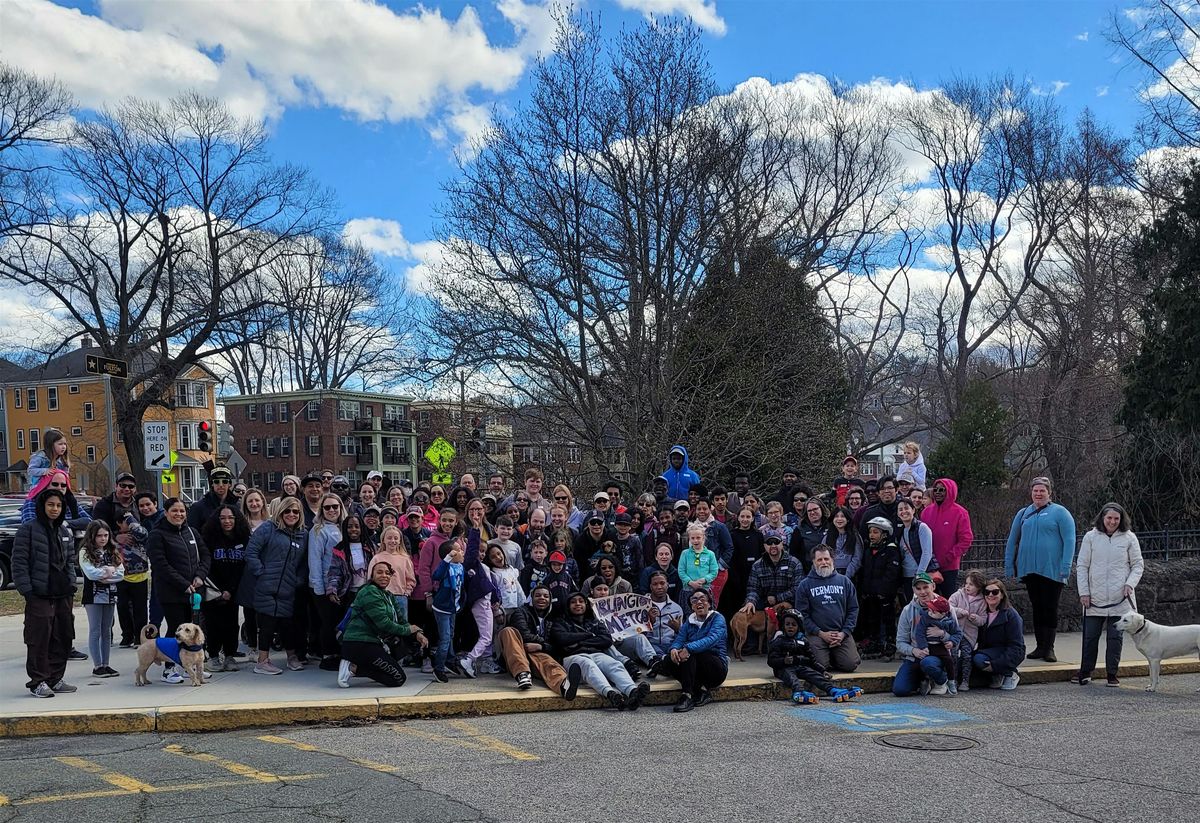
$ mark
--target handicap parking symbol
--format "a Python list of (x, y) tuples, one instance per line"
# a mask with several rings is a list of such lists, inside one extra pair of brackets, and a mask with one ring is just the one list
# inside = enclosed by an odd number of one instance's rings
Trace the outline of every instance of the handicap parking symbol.
[(962, 713), (934, 708), (919, 703), (900, 702), (875, 705), (823, 704), (807, 707), (797, 707), (790, 713), (799, 718), (859, 731), (870, 732), (928, 727), (971, 720), (970, 716)]

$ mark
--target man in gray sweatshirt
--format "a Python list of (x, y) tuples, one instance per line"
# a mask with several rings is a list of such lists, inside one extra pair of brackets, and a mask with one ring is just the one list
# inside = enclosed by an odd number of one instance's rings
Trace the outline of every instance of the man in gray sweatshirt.
[(852, 634), (857, 622), (858, 612), (857, 594), (851, 579), (835, 571), (831, 548), (821, 544), (812, 552), (812, 567), (808, 575), (797, 582), (794, 604), (803, 616), (804, 630), (814, 658), (823, 668), (852, 673), (862, 662)]

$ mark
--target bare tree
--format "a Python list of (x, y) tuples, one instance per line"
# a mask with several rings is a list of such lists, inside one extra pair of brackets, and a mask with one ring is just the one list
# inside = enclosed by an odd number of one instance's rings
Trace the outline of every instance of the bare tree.
[[(238, 120), (220, 102), (188, 94), (164, 105), (132, 101), (77, 126), (61, 170), (61, 185), (77, 197), (56, 199), (38, 223), (11, 231), (0, 255), (0, 276), (51, 300), (64, 322), (44, 331), (42, 337), (62, 341), (86, 335), (95, 341), (104, 355), (130, 362), (129, 383), (114, 387), (115, 416), (134, 472), (142, 472), (141, 420), (148, 407), (170, 403), (174, 381), (191, 366), (222, 351), (213, 333), (238, 313), (256, 310), (257, 304), (234, 303), (233, 296), (254, 297), (254, 290), (235, 291), (292, 252), (298, 238), (328, 228), (328, 199), (300, 168), (272, 164), (266, 149), (267, 134), (260, 122)], [(86, 210), (71, 204), (87, 202)]]
[(40, 212), (40, 203), (46, 187), (46, 159), (40, 151), (60, 142), (62, 127), (72, 112), (72, 98), (58, 81), (40, 78), (4, 62), (0, 62), (0, 232), (7, 231), (9, 226), (27, 224)]

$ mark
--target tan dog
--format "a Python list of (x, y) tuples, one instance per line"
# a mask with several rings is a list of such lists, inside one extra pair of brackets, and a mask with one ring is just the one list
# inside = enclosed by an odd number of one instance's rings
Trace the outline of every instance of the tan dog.
[[(204, 646), (205, 638), (199, 625), (192, 623), (183, 623), (176, 630), (175, 639), (178, 643), (179, 663), (186, 674), (190, 676), (193, 686), (203, 685), (204, 681), (203, 665), (205, 658)], [(158, 645), (158, 629), (151, 625), (147, 625), (142, 629), (137, 653), (138, 663), (134, 676), (135, 686), (143, 686), (149, 683), (146, 673), (151, 665), (175, 663)]]
[(742, 650), (748, 634), (748, 629), (758, 632), (757, 654), (762, 654), (767, 641), (768, 629), (768, 617), (765, 610), (756, 610), (752, 615), (739, 611), (732, 617), (729, 623), (734, 655), (738, 661), (744, 660)]

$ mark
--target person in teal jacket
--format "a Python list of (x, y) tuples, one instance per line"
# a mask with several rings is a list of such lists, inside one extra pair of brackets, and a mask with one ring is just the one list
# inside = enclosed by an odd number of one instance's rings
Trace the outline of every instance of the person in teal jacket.
[(714, 552), (705, 547), (706, 531), (704, 526), (694, 522), (687, 530), (688, 547), (681, 552), (678, 567), (678, 573), (682, 584), (681, 597), (681, 606), (687, 607), (691, 594), (697, 591), (707, 591), (712, 585), (720, 571), (719, 563)]
[(680, 681), (682, 694), (673, 708), (673, 712), (686, 712), (714, 701), (710, 691), (725, 681), (728, 671), (727, 638), (727, 625), (724, 616), (714, 610), (711, 598), (707, 591), (702, 589), (690, 592), (689, 603), (692, 613), (682, 624), (671, 646), (669, 655), (657, 662), (652, 671), (666, 674)]
[(429, 644), (421, 628), (412, 626), (401, 619), (396, 611), (395, 598), (385, 588), (395, 571), (389, 562), (377, 562), (372, 570), (372, 580), (360, 589), (350, 608), (341, 640), (341, 661), (338, 676), (338, 687), (349, 687), (351, 672), (368, 677), (385, 686), (396, 687), (405, 684), (406, 676), (400, 664), (388, 650), (385, 641), (397, 637), (412, 635), (423, 650)]
[(1058, 609), (1061, 592), (1069, 577), (1076, 548), (1076, 529), (1073, 515), (1064, 507), (1051, 501), (1052, 485), (1048, 477), (1037, 477), (1031, 482), (1030, 491), (1032, 503), (1018, 511), (1013, 520), (1006, 546), (1004, 564), (1006, 576), (1019, 578), (1026, 586), (1030, 599), (1036, 646), (1027, 658), (1057, 662), (1054, 649), (1058, 619)]

